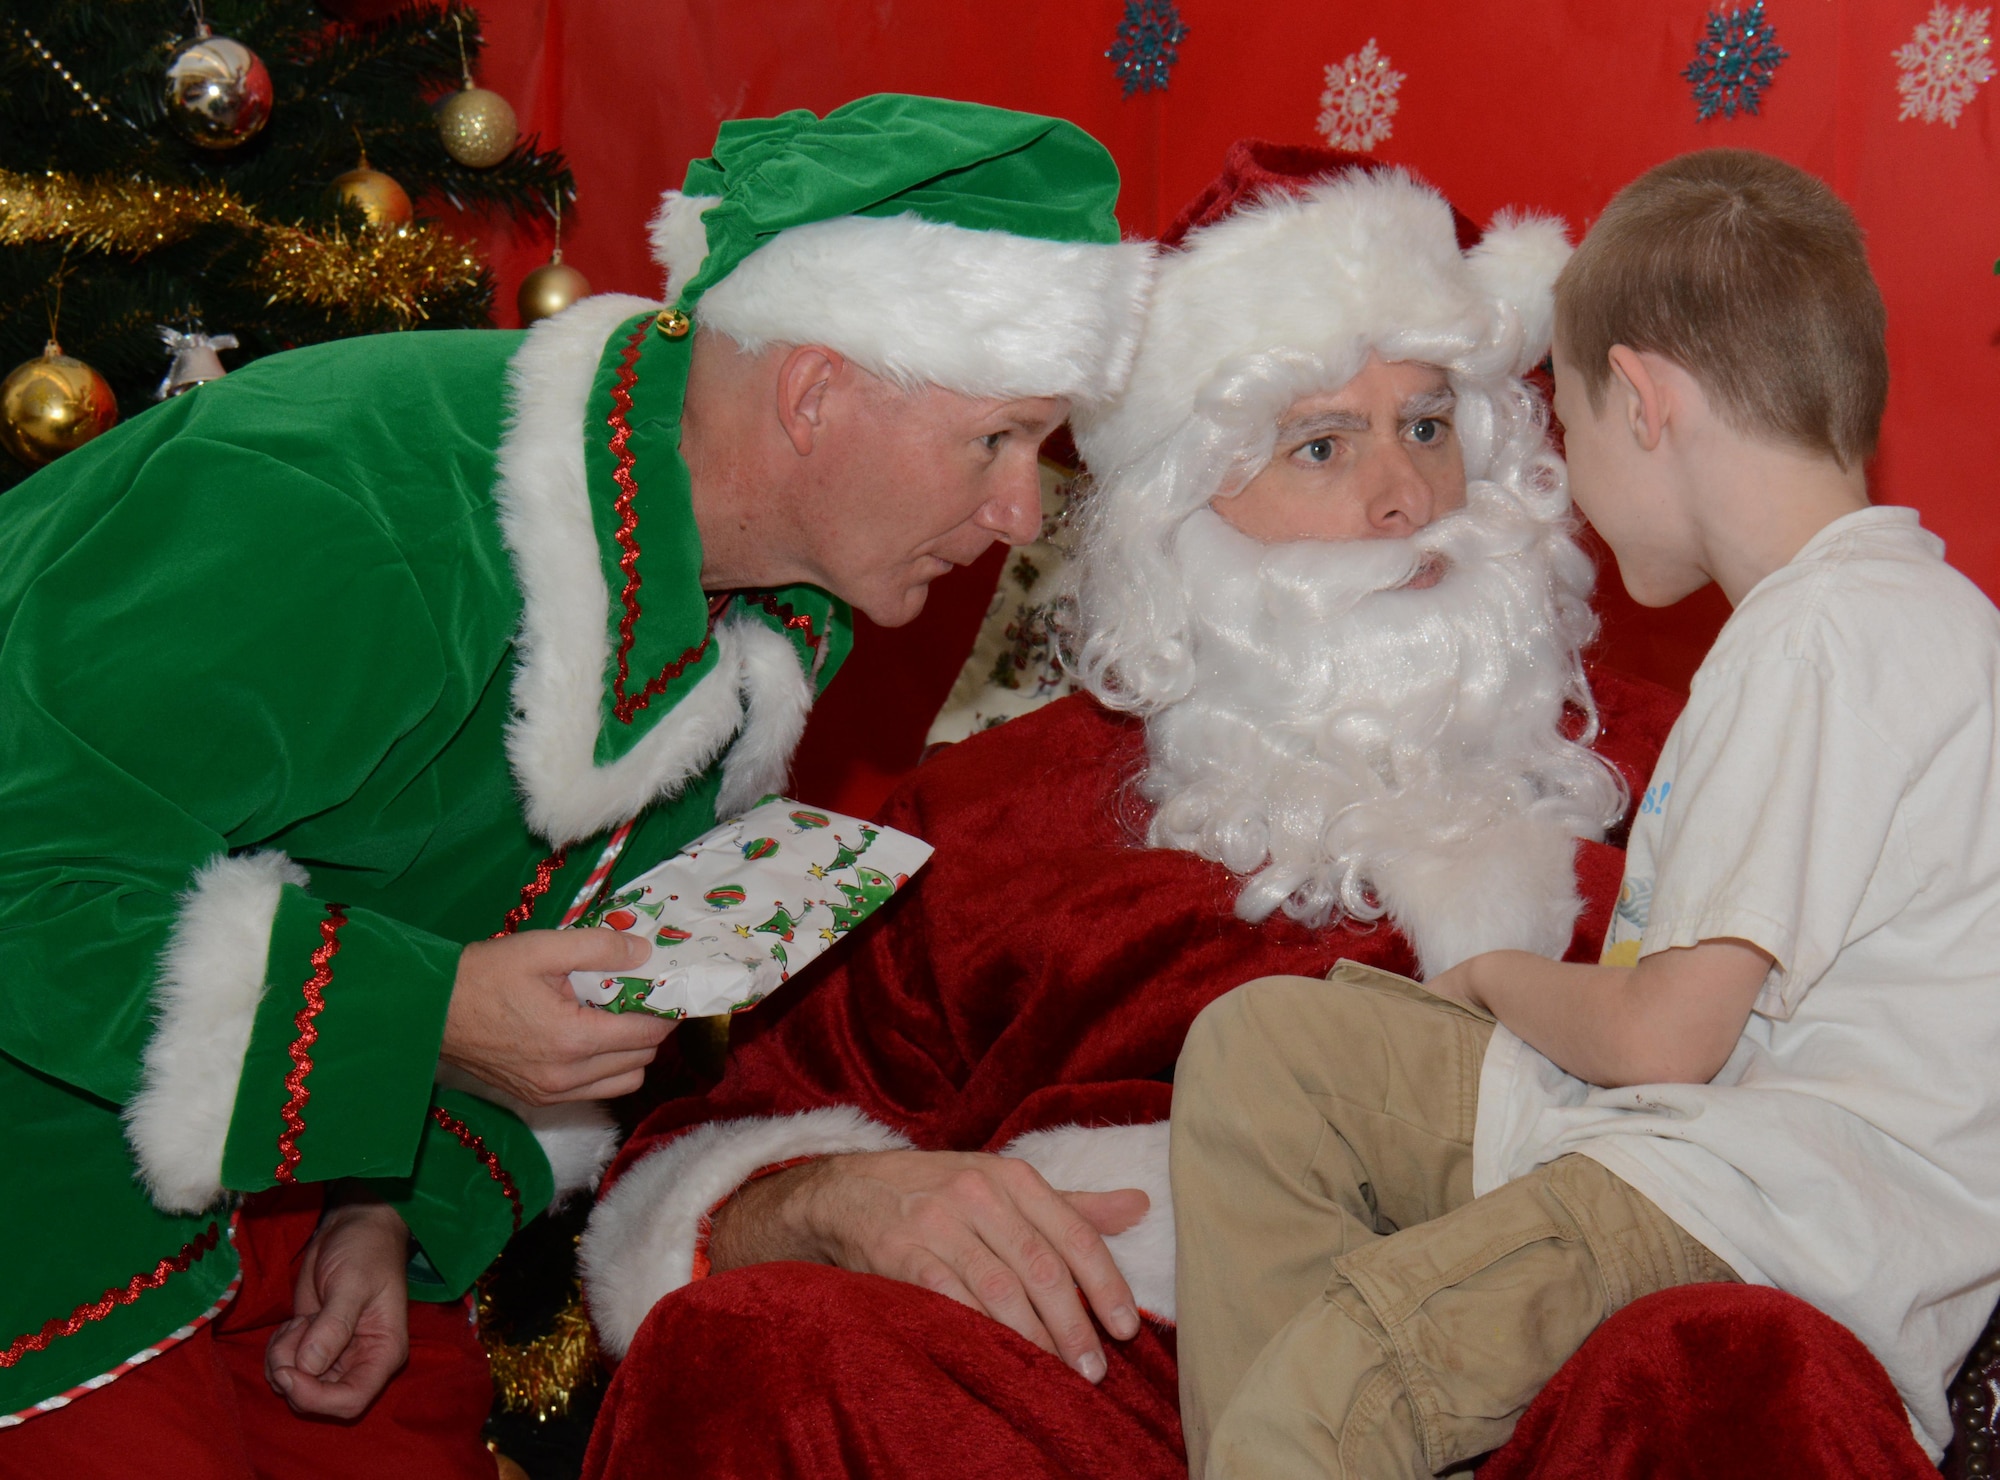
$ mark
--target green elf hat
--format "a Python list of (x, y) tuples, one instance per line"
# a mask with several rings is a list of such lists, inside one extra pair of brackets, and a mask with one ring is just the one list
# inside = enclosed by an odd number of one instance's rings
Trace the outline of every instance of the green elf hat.
[(1121, 240), (1112, 209), (1119, 185), (1115, 163), (1098, 142), (1069, 122), (946, 99), (879, 93), (817, 117), (807, 111), (723, 123), (711, 157), (691, 163), (682, 191), (667, 191), (650, 233), (674, 305), (753, 352), (775, 343), (826, 345), (873, 373), (904, 385), (931, 384), (974, 396), (1063, 395), (1085, 403), (1102, 402), (1122, 390), (1140, 333), (1151, 275), (1151, 247)]

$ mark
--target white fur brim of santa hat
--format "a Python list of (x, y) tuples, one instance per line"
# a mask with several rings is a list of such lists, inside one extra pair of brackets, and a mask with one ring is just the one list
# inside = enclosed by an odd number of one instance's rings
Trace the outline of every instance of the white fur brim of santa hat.
[(1099, 470), (1130, 466), (1199, 423), (1208, 398), (1239, 396), (1262, 362), (1283, 361), (1287, 372), (1276, 376), (1290, 395), (1337, 387), (1357, 372), (1371, 347), (1390, 360), (1422, 360), (1476, 381), (1522, 375), (1548, 353), (1553, 317), (1553, 283), (1571, 251), (1561, 221), (1503, 212), (1473, 249), (1460, 251), (1450, 206), (1439, 193), (1399, 169), (1351, 169), (1293, 193), (1272, 189), (1189, 236), (1184, 247), (1159, 258), (1148, 320), (1128, 386), (1117, 403), (1078, 416), (1077, 441), (1086, 462)]
[[(928, 384), (980, 397), (1066, 396), (1079, 403), (1102, 403), (1124, 387), (1143, 327), (1152, 269), (1152, 247), (1138, 240), (1108, 244), (1059, 242), (929, 221), (913, 213), (890, 217), (847, 216), (791, 227), (759, 247), (702, 297), (695, 317), (753, 353), (773, 344), (820, 344), (871, 372), (906, 386)], [(668, 190), (650, 228), (655, 259), (667, 270), (669, 300), (694, 277), (708, 249), (700, 217), (718, 198)]]

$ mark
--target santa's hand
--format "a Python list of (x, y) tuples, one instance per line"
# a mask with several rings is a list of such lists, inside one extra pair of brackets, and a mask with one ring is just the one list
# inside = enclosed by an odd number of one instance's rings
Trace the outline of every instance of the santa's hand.
[(1107, 1372), (1105, 1356), (1078, 1293), (1115, 1338), (1130, 1339), (1140, 1329), (1136, 1303), (1103, 1240), (1142, 1218), (1150, 1201), (1138, 1188), (1102, 1193), (1058, 1193), (1024, 1160), (989, 1154), (894, 1151), (829, 1157), (750, 1184), (719, 1214), (709, 1250), (716, 1270), (768, 1259), (801, 1257), (914, 1283), (988, 1314), (1097, 1383)]
[(615, 1014), (578, 1004), (567, 978), (571, 971), (615, 972), (641, 966), (652, 949), (644, 940), (609, 929), (532, 930), (465, 947), (447, 1015), (441, 1058), (529, 1105), (615, 1097), (638, 1089), (658, 1048), (675, 1024), (645, 1013)]
[(408, 1358), (406, 1271), (408, 1230), (397, 1212), (375, 1199), (357, 1199), (330, 1210), (306, 1248), (294, 1292), (294, 1316), (277, 1329), (266, 1349), (267, 1380), (297, 1413), (344, 1419), (359, 1417)]

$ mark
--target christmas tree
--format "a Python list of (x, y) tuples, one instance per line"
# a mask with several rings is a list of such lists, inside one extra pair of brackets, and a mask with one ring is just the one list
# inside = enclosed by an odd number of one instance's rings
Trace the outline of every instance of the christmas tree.
[[(573, 188), (561, 155), (515, 137), (512, 113), (495, 93), (468, 90), (481, 43), (477, 13), (464, 3), (414, 3), (378, 21), (350, 25), (311, 0), (214, 0), (192, 6), (167, 0), (10, 0), (0, 12), (0, 374), (41, 354), (53, 320), (64, 352), (101, 373), (125, 418), (151, 405), (171, 362), (162, 330), (234, 337), (230, 367), (294, 346), (376, 331), (490, 326), (494, 281), (476, 250), (421, 215), (427, 205), (510, 215), (549, 211)], [(32, 471), (8, 455), (0, 435), (0, 490)]]

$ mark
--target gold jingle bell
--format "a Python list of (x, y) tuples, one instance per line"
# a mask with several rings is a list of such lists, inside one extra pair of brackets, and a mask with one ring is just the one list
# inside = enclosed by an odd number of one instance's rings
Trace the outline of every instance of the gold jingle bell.
[(409, 223), (413, 216), (412, 202), (403, 187), (389, 175), (369, 167), (364, 157), (359, 167), (335, 178), (330, 187), (334, 198), (360, 210), (371, 227), (381, 231), (387, 231)]
[(686, 337), (692, 328), (692, 322), (690, 316), (680, 309), (670, 307), (661, 311), (656, 318), (656, 327), (662, 336), (671, 340), (678, 340)]
[(589, 284), (581, 273), (563, 262), (558, 250), (548, 263), (534, 269), (525, 276), (518, 291), (516, 301), (523, 328), (566, 309), (590, 292)]
[(256, 54), (238, 40), (215, 36), (202, 24), (193, 39), (177, 48), (168, 61), (164, 80), (167, 111), (183, 135), (202, 149), (223, 150), (239, 146), (258, 134), (268, 121), (273, 105), (273, 86), (266, 66)]
[(437, 119), (442, 141), (448, 154), (457, 162), (470, 168), (487, 169), (504, 161), (514, 149), (519, 134), (516, 116), (508, 101), (498, 93), (472, 85), (469, 80), (461, 89), (446, 96), (437, 106)]
[(19, 364), (0, 384), (0, 443), (10, 455), (33, 469), (47, 464), (111, 429), (118, 422), (118, 405), (109, 383), (89, 364), (64, 354), (56, 340), (49, 340), (41, 357)]

